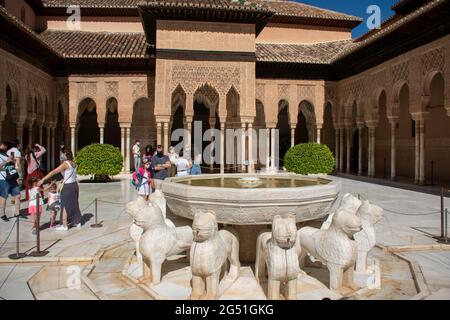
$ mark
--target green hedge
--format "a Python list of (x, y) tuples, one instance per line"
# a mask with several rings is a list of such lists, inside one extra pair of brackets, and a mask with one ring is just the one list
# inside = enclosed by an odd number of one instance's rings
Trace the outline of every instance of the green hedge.
[(289, 149), (284, 158), (284, 165), (287, 171), (299, 174), (320, 174), (324, 173), (329, 174), (333, 172), (335, 163), (335, 160), (333, 155), (329, 148), (325, 145), (314, 143), (306, 143), (297, 145)]
[(81, 175), (94, 175), (95, 179), (102, 179), (106, 176), (113, 176), (118, 174), (121, 172), (123, 165), (123, 158), (119, 149), (111, 145), (105, 144), (92, 144), (81, 149), (78, 153), (75, 160), (77, 164), (77, 172)]

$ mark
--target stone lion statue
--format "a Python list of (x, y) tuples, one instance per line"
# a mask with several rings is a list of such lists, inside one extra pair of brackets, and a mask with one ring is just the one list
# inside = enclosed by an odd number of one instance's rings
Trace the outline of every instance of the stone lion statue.
[(227, 260), (230, 264), (227, 278), (232, 282), (236, 281), (239, 276), (240, 269), (239, 254), (239, 243), (237, 238), (231, 232), (224, 230), (219, 231), (215, 214), (210, 212), (197, 212), (194, 217), (192, 228), (194, 239), (191, 247), (190, 256), (190, 263), (192, 275), (192, 287), (191, 300), (198, 300), (203, 299), (207, 300), (219, 298), (219, 285), (221, 273), (227, 266)]
[(263, 233), (258, 237), (257, 242), (255, 270), (255, 275), (258, 282), (266, 277), (266, 265), (268, 276), (268, 299), (277, 301), (280, 297), (280, 287), (281, 283), (287, 284), (287, 299), (294, 300), (297, 298), (297, 279), (300, 272), (299, 259), (301, 248), (297, 235), (296, 219), (294, 215), (288, 215), (284, 217), (278, 215), (273, 218), (272, 232)]
[(149, 198), (150, 202), (157, 205), (161, 208), (162, 212), (164, 218), (166, 218), (166, 200), (163, 194), (160, 190), (154, 190), (156, 191), (152, 193)]
[(134, 224), (138, 227), (142, 228), (143, 232), (140, 238), (137, 248), (141, 255), (142, 253), (144, 281), (149, 281), (153, 284), (158, 284), (161, 280), (161, 266), (167, 257), (189, 250), (193, 240), (192, 230), (189, 226), (176, 228), (171, 221), (167, 222), (164, 218), (160, 207), (152, 203), (148, 203), (140, 196), (136, 201), (130, 202), (127, 206), (126, 211), (134, 220)]
[(356, 241), (353, 240), (353, 235), (361, 230), (362, 224), (360, 218), (356, 216), (356, 212), (344, 205), (336, 211), (332, 218), (332, 222), (328, 229), (324, 230), (310, 227), (301, 228), (298, 233), (303, 255), (307, 253), (326, 265), (330, 273), (330, 288), (334, 290), (338, 290), (342, 288), (345, 272), (345, 281), (349, 286), (353, 286), (353, 273), (355, 265), (357, 252)]
[(354, 234), (354, 238), (356, 242), (357, 249), (356, 272), (367, 272), (367, 258), (368, 254), (374, 247), (376, 243), (376, 238), (375, 225), (382, 219), (383, 215), (383, 209), (375, 205), (370, 204), (369, 201), (364, 201), (358, 210), (356, 214), (361, 220), (362, 224), (362, 230)]

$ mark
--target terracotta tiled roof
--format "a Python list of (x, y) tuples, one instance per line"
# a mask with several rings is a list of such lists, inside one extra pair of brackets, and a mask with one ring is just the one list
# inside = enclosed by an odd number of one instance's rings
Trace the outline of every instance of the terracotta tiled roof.
[(345, 40), (341, 41), (326, 42), (313, 44), (282, 44), (256, 43), (256, 51), (257, 61), (262, 62), (302, 63), (323, 64), (328, 64), (337, 55), (342, 51), (355, 45), (352, 40)]
[(362, 21), (362, 19), (358, 17), (337, 12), (316, 7), (299, 2), (291, 1), (265, 1), (259, 0), (259, 2), (263, 2), (267, 7), (275, 12), (277, 16), (293, 17), (312, 18), (335, 20), (344, 20), (358, 22), (358, 23)]
[(311, 19), (332, 20), (349, 23), (356, 26), (363, 20), (357, 17), (320, 8), (293, 1), (246, 0), (244, 4), (237, 0), (41, 0), (43, 9), (66, 8), (71, 5), (78, 5), (82, 8), (99, 9), (136, 9), (138, 5), (151, 6), (160, 6), (185, 8), (189, 7), (202, 9), (213, 8), (237, 10), (254, 10), (269, 11), (273, 12), (278, 19), (289, 19), (294, 21), (295, 18)]
[(54, 54), (56, 54), (56, 52), (52, 47), (45, 43), (41, 41), (39, 37), (34, 30), (33, 30), (24, 23), (19, 19), (13, 15), (8, 12), (4, 7), (0, 5), (0, 18), (4, 19), (6, 21), (25, 34), (29, 37), (36, 41), (37, 44), (44, 47), (45, 49), (50, 51)]
[(46, 30), (39, 35), (40, 39), (53, 48), (65, 58), (145, 58), (147, 47), (147, 42), (144, 33), (119, 33), (97, 32), (69, 31)]
[(73, 5), (78, 5), (82, 7), (99, 8), (137, 8), (137, 5), (143, 0), (42, 0), (43, 7), (53, 8), (66, 7)]

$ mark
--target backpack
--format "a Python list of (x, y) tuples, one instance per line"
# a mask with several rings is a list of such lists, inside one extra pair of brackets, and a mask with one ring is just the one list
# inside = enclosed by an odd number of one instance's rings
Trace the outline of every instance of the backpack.
[(15, 181), (19, 179), (19, 174), (17, 170), (13, 164), (9, 164), (5, 166), (5, 174), (6, 172), (5, 179), (7, 181)]
[(143, 176), (139, 171), (137, 171), (133, 174), (132, 185), (137, 189), (138, 189), (142, 186)]

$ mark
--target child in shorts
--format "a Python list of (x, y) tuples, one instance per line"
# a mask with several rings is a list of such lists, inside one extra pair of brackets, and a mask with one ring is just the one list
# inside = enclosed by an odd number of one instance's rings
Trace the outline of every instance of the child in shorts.
[(50, 215), (50, 228), (52, 229), (56, 228), (56, 217), (61, 207), (60, 202), (59, 187), (54, 180), (49, 186), (48, 188), (47, 203), (47, 211), (49, 211)]
[[(32, 228), (32, 232), (34, 236), (36, 234), (36, 230), (39, 226), (37, 224), (36, 214), (39, 214), (39, 217), (41, 217), (42, 211), (42, 209), (44, 202), (42, 198), (41, 193), (43, 191), (42, 188), (38, 187), (37, 185), (40, 179), (37, 177), (31, 177), (30, 180), (31, 188), (29, 191), (29, 200), (28, 211), (29, 215), (31, 215), (33, 227)], [(37, 198), (39, 195), (39, 211), (37, 208)]]

